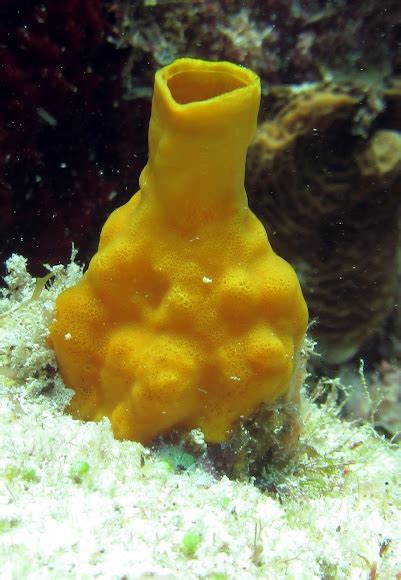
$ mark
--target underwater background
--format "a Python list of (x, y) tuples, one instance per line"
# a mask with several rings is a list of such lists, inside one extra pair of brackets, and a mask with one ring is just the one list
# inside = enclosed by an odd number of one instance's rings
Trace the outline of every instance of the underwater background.
[[(256, 577), (289, 578), (399, 578), (401, 539), (395, 525), (401, 512), (400, 470), (401, 412), (401, 269), (399, 232), (401, 196), (401, 3), (397, 0), (289, 0), (199, 0), (194, 2), (161, 0), (0, 0), (0, 273), (4, 280), (0, 305), (1, 452), (0, 561), (6, 562), (10, 548), (13, 555), (0, 578), (125, 577), (251, 578)], [(62, 413), (67, 398), (44, 339), (57, 293), (76, 283), (98, 247), (99, 231), (110, 213), (133, 196), (148, 155), (148, 131), (155, 71), (181, 57), (233, 62), (250, 68), (261, 78), (262, 96), (256, 136), (248, 152), (245, 184), (250, 206), (266, 228), (272, 248), (296, 269), (309, 311), (308, 360), (301, 444), (292, 457), (253, 478), (235, 477), (242, 439), (226, 454), (215, 450), (205, 458), (203, 444), (170, 441), (153, 453), (139, 444), (113, 440), (108, 422), (81, 425)], [(68, 550), (55, 540), (47, 552), (28, 543), (28, 535), (49, 540), (53, 524), (57, 534), (66, 534)], [(32, 496), (50, 518), (41, 522), (39, 510), (23, 520)], [(135, 571), (135, 561), (124, 529), (144, 555)], [(132, 498), (138, 489), (143, 497), (124, 511), (124, 496)], [(54, 287), (37, 282), (51, 270)], [(316, 548), (323, 519), (326, 545)], [(220, 460), (231, 480), (214, 472)], [(351, 546), (352, 526), (358, 529), (360, 541)], [(86, 539), (78, 549), (74, 536), (78, 531)], [(294, 561), (287, 537), (292, 537), (297, 555)], [(107, 546), (109, 533), (116, 534), (110, 551)], [(170, 503), (177, 492), (177, 514)], [(221, 538), (211, 534), (215, 522)], [(26, 447), (33, 433), (36, 446)], [(107, 519), (112, 499), (115, 513)], [(105, 515), (96, 513), (99, 500)], [(154, 521), (160, 534), (151, 532)]]

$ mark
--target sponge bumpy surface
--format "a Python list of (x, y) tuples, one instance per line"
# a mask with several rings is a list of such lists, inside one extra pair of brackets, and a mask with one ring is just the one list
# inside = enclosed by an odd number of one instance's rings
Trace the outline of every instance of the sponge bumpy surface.
[(271, 250), (263, 227), (248, 209), (230, 221), (223, 215), (219, 225), (214, 224), (213, 233), (206, 225), (202, 237), (188, 239), (175, 235), (137, 206), (138, 193), (128, 204), (111, 215), (104, 228), (99, 249), (81, 283), (60, 295), (57, 304), (57, 320), (51, 332), (64, 380), (77, 391), (71, 406), (74, 415), (88, 419), (110, 416), (116, 437), (145, 441), (173, 427), (202, 428), (208, 441), (225, 441), (232, 425), (240, 416), (249, 415), (263, 402), (272, 402), (286, 390), (294, 367), (294, 356), (304, 333), (307, 315), (297, 279), (291, 267)]
[[(220, 442), (227, 439), (235, 422), (242, 416), (251, 416), (262, 403), (270, 403), (287, 390), (294, 369), (295, 357), (303, 338), (307, 321), (307, 311), (296, 275), (290, 266), (272, 251), (262, 224), (248, 208), (244, 190), (238, 192), (238, 204), (215, 203), (209, 191), (202, 197), (202, 183), (196, 183), (199, 199), (211, 199), (212, 211), (196, 217), (191, 207), (178, 206), (179, 216), (160, 210), (159, 196), (151, 189), (157, 167), (151, 141), (150, 161), (141, 178), (141, 190), (128, 203), (111, 214), (103, 229), (98, 250), (79, 284), (62, 293), (57, 301), (56, 320), (51, 329), (51, 338), (64, 382), (76, 391), (70, 408), (74, 416), (84, 419), (110, 418), (116, 437), (148, 442), (156, 436), (175, 428), (183, 429), (202, 428), (207, 442)], [(178, 146), (174, 134), (169, 141), (168, 130), (164, 145), (173, 158)]]

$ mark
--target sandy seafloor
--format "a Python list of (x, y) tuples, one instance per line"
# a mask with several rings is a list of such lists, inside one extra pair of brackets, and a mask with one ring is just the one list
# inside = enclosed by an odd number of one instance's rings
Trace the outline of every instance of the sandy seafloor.
[[(53, 277), (43, 291), (28, 274), (24, 258), (13, 256), (8, 262), (9, 271), (0, 304), (0, 579), (47, 578), (204, 578), (217, 580), (238, 578), (301, 579), (401, 579), (401, 448), (377, 436), (369, 425), (354, 426), (339, 419), (333, 404), (320, 408), (305, 398), (302, 411), (303, 431), (297, 453), (286, 467), (267, 470), (272, 492), (261, 491), (251, 483), (219, 478), (198, 466), (178, 474), (171, 463), (136, 443), (114, 440), (108, 419), (96, 424), (76, 421), (62, 411), (71, 394), (53, 371), (55, 360), (45, 341), (56, 294), (79, 279), (82, 270), (75, 264), (53, 267)], [(188, 532), (197, 541), (188, 550)]]

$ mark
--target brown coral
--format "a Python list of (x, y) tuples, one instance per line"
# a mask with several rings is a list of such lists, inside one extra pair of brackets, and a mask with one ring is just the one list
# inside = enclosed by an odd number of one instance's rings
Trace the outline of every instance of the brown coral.
[(315, 333), (326, 362), (337, 363), (350, 359), (383, 322), (393, 305), (396, 270), (396, 253), (398, 240), (397, 213), (401, 187), (401, 134), (393, 130), (381, 129), (378, 122), (380, 107), (366, 116), (368, 95), (319, 86), (295, 92), (278, 90), (271, 97), (273, 114), (261, 126), (249, 155), (247, 188), (251, 206), (264, 221), (274, 249), (290, 261), (299, 273), (312, 316), (318, 318)]

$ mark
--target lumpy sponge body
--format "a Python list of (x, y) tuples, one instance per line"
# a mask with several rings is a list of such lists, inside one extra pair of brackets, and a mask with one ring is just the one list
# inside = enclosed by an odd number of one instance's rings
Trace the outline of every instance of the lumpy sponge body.
[(296, 275), (290, 265), (272, 251), (263, 226), (249, 209), (243, 183), (246, 151), (255, 131), (260, 95), (259, 78), (251, 71), (229, 63), (212, 63), (190, 59), (180, 59), (156, 73), (149, 137), (149, 160), (140, 177), (140, 190), (128, 203), (111, 214), (103, 228), (98, 249), (81, 281), (60, 295), (56, 305), (56, 318), (50, 330), (50, 337), (64, 382), (76, 392), (69, 409), (76, 418), (97, 420), (104, 416), (110, 418), (116, 437), (149, 442), (158, 435), (176, 429), (202, 428), (207, 442), (225, 442), (239, 418), (252, 416), (262, 403), (272, 403), (288, 389), (307, 324), (307, 310)]

